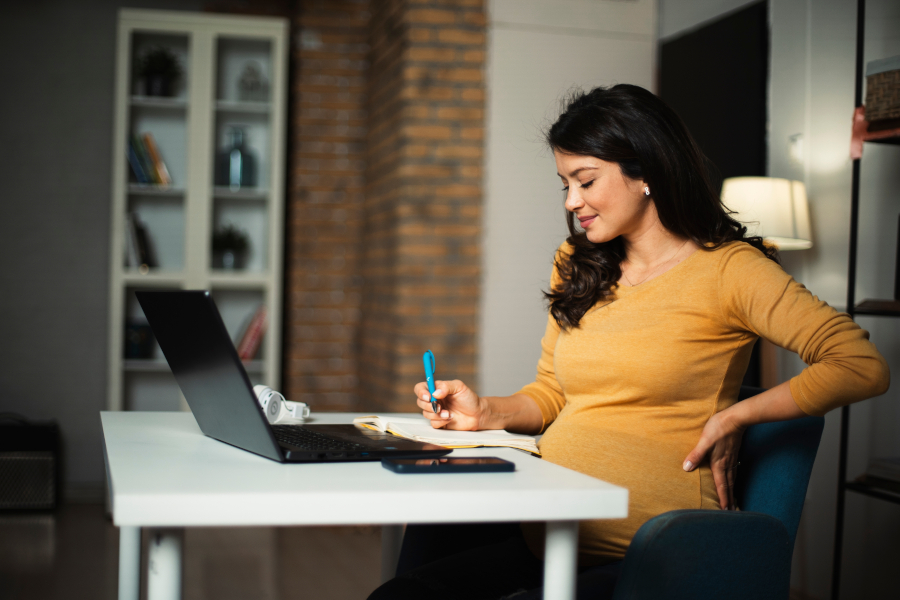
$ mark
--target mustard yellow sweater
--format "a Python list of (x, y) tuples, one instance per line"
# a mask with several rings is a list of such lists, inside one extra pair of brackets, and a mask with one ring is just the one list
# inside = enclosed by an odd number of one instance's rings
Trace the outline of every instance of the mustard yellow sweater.
[[(712, 251), (698, 250), (671, 270), (637, 287), (617, 286), (614, 297), (597, 303), (582, 319), (579, 327), (562, 333), (553, 318), (549, 317), (535, 381), (519, 391), (535, 399), (542, 412), (545, 432), (539, 446), (544, 459), (629, 489), (629, 514), (626, 519), (582, 522), (579, 539), (581, 562), (589, 564), (622, 558), (637, 529), (651, 517), (673, 509), (720, 508), (708, 462), (690, 473), (682, 471), (682, 462), (696, 444), (709, 417), (734, 403), (758, 335), (798, 354), (809, 366), (789, 383), (794, 400), (805, 413), (819, 416), (834, 408), (884, 393), (890, 380), (887, 365), (863, 329), (813, 295), (760, 252), (746, 243), (734, 242)], [(534, 549), (540, 537), (534, 527), (525, 527), (526, 538)], [(555, 271), (551, 285), (560, 284)], [(572, 251), (566, 244), (559, 251)]]

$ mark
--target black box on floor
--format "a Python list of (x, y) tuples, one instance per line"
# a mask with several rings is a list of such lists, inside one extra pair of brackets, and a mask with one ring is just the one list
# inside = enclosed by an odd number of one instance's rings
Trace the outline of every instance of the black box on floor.
[(30, 422), (21, 417), (5, 414), (0, 416), (0, 510), (49, 510), (57, 507), (59, 496), (60, 456), (59, 428), (55, 422)]

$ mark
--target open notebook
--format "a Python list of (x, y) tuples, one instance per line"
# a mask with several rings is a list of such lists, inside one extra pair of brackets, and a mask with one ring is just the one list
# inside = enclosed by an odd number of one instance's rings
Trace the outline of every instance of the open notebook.
[(426, 419), (419, 417), (372, 416), (355, 417), (354, 423), (377, 431), (389, 433), (406, 439), (453, 448), (494, 447), (510, 447), (540, 456), (535, 437), (526, 435), (510, 433), (504, 430), (462, 431), (439, 429), (434, 429)]

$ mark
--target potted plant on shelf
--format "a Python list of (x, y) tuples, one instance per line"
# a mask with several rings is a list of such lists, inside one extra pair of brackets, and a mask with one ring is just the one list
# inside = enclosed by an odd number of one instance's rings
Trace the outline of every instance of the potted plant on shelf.
[(137, 69), (137, 75), (143, 81), (145, 94), (149, 96), (172, 96), (174, 91), (174, 82), (183, 74), (178, 58), (172, 50), (161, 46), (152, 48), (142, 55), (138, 62)]
[(244, 268), (249, 247), (249, 239), (247, 233), (228, 223), (214, 230), (212, 242), (213, 254), (213, 268), (235, 270)]

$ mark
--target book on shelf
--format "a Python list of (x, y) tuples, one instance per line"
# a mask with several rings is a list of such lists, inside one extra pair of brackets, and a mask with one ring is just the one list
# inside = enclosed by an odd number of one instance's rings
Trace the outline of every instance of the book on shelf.
[(127, 266), (139, 268), (143, 272), (158, 266), (155, 254), (147, 228), (140, 220), (136, 212), (132, 211), (128, 214), (125, 232), (126, 234), (126, 246)]
[(133, 139), (128, 142), (128, 151), (127, 158), (133, 174), (138, 183), (144, 185), (152, 183), (148, 177), (147, 173), (139, 157), (136, 149), (134, 140)]
[(452, 448), (507, 447), (516, 449), (540, 456), (535, 437), (522, 434), (513, 434), (503, 430), (462, 431), (433, 428), (428, 420), (423, 417), (405, 417), (372, 415), (355, 418), (353, 423), (383, 433), (387, 433), (410, 440)]
[(143, 141), (147, 156), (152, 164), (155, 172), (156, 178), (159, 184), (167, 186), (172, 184), (172, 180), (153, 137), (151, 133), (147, 132), (142, 135), (141, 140)]
[(133, 213), (129, 213), (126, 218), (125, 236), (126, 240), (126, 266), (136, 268), (140, 266), (140, 255), (137, 244), (137, 236), (135, 228), (135, 219)]
[(140, 266), (150, 268), (158, 266), (154, 249), (150, 239), (147, 228), (140, 220), (136, 220), (136, 225), (137, 241), (141, 259)]
[(141, 136), (136, 134), (132, 135), (130, 144), (135, 153), (136, 160), (138, 165), (143, 172), (146, 184), (155, 185), (160, 183), (154, 166), (148, 154)]
[(139, 184), (160, 185), (168, 186), (172, 184), (172, 180), (157, 144), (151, 133), (147, 132), (143, 134), (133, 134), (129, 142), (128, 160), (135, 178)]
[(267, 315), (265, 303), (258, 308), (249, 322), (236, 348), (238, 355), (243, 362), (247, 362), (253, 360), (259, 350), (263, 338), (267, 328)]

